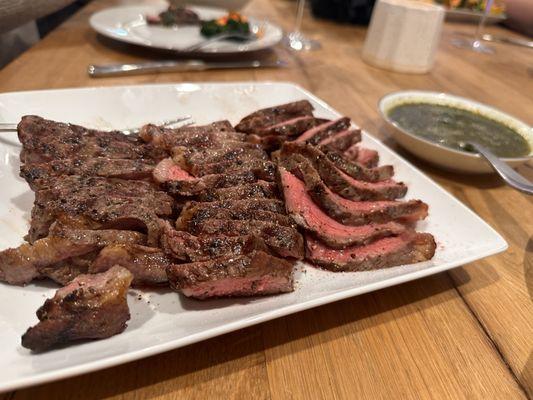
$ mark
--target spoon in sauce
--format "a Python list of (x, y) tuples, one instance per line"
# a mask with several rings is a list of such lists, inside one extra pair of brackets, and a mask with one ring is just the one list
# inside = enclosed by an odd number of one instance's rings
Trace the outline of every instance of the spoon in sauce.
[(526, 194), (533, 195), (533, 183), (532, 183), (514, 170), (485, 147), (475, 142), (470, 141), (466, 142), (457, 142), (461, 148), (466, 151), (479, 153), (487, 160), (492, 167), (508, 185)]

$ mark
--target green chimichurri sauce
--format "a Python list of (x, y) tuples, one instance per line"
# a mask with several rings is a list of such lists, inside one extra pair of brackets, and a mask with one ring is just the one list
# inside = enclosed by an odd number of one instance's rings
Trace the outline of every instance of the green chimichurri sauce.
[(499, 157), (518, 157), (530, 155), (531, 148), (525, 138), (509, 127), (499, 122), (483, 116), (463, 109), (441, 105), (425, 103), (408, 103), (395, 106), (388, 112), (388, 116), (402, 128), (413, 134), (434, 142), (454, 149), (465, 150), (459, 146), (460, 142), (474, 141), (488, 148)]

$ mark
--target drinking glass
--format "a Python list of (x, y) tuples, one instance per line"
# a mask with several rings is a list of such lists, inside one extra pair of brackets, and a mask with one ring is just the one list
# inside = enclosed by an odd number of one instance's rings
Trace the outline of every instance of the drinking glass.
[(493, 0), (486, 0), (485, 9), (478, 25), (473, 39), (457, 38), (453, 39), (452, 42), (456, 47), (465, 48), (472, 50), (476, 52), (491, 54), (495, 51), (490, 47), (483, 43), (482, 36), (486, 21), (489, 14), (492, 6)]
[(296, 51), (300, 51), (315, 50), (321, 48), (321, 44), (317, 41), (313, 39), (307, 37), (301, 33), (301, 28), (302, 22), (305, 6), (305, 0), (298, 0), (297, 7), (297, 14), (295, 23), (294, 30), (288, 33), (285, 39), (286, 45), (292, 50)]

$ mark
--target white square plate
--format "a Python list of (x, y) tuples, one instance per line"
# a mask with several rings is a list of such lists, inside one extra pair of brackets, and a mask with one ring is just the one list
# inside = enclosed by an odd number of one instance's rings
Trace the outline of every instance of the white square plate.
[[(149, 291), (139, 300), (137, 295), (130, 295), (129, 301), (132, 317), (125, 332), (106, 340), (81, 343), (42, 354), (33, 354), (20, 346), (20, 338), (27, 328), (37, 322), (35, 312), (56, 289), (53, 285), (40, 282), (21, 287), (0, 284), (0, 388), (4, 391), (79, 374), (141, 358), (183, 346), (231, 331), (330, 302), (427, 276), (503, 251), (508, 247), (505, 240), (475, 214), (406, 161), (368, 134), (363, 134), (364, 145), (379, 151), (382, 162), (394, 165), (397, 179), (409, 185), (408, 198), (420, 198), (430, 205), (430, 217), (418, 225), (418, 230), (431, 232), (437, 240), (437, 253), (432, 261), (370, 272), (348, 273), (331, 273), (303, 265), (296, 274), (296, 290), (292, 293), (275, 296), (245, 299), (200, 301), (190, 300), (170, 291)], [(299, 87), (286, 83), (248, 83), (177, 84), (37, 91), (0, 94), (0, 122), (17, 122), (23, 115), (34, 114), (60, 121), (66, 121), (96, 128), (125, 128), (190, 114), (198, 125), (225, 118), (235, 123), (243, 116), (260, 108), (306, 98), (314, 104), (318, 117), (335, 118), (341, 116), (325, 103)], [(18, 177), (20, 148), (15, 133), (0, 135), (0, 249), (19, 245), (27, 231), (33, 195), (24, 181)]]

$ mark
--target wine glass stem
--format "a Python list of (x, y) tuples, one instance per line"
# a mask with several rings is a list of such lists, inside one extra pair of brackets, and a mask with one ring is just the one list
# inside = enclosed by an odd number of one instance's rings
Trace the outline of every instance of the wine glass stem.
[(297, 9), (297, 13), (295, 25), (294, 32), (298, 33), (300, 32), (302, 23), (305, 5), (305, 0), (298, 0)]
[(480, 22), (477, 27), (474, 40), (474, 43), (479, 43), (482, 39), (482, 34), (484, 30), (485, 23), (489, 13), (492, 6), (493, 0), (486, 0), (486, 6)]

